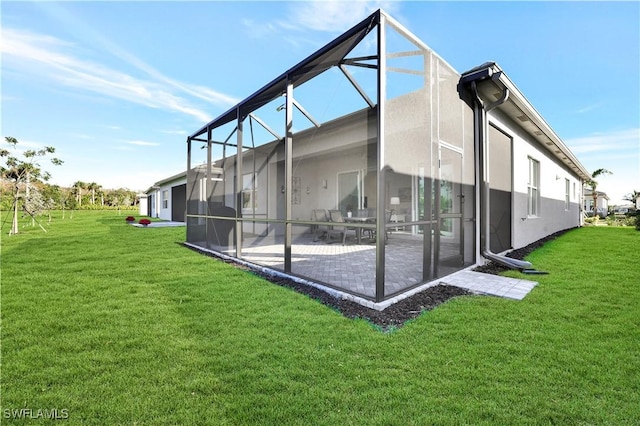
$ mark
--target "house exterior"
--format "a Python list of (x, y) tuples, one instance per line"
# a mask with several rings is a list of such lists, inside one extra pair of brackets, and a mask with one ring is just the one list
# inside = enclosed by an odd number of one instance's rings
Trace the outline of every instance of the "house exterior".
[[(610, 199), (606, 193), (601, 191), (597, 191), (597, 211), (602, 213), (606, 216), (608, 212), (609, 208), (609, 203)], [(583, 203), (583, 207), (586, 214), (593, 211), (594, 200), (593, 197), (593, 191), (589, 188), (585, 188), (584, 190)]]
[(182, 172), (164, 179), (157, 182), (144, 192), (144, 197), (140, 196), (140, 215), (163, 219), (168, 221), (185, 222), (186, 218), (186, 172)]
[[(590, 175), (497, 64), (488, 62), (461, 74), (385, 12), (378, 10), (348, 31), (279, 76), (229, 110), (191, 134), (187, 140), (187, 244), (298, 277), (378, 303), (439, 278), (492, 259), (506, 261), (500, 254), (526, 245), (559, 230), (580, 226), (583, 183)], [(346, 245), (319, 238), (318, 234), (344, 233)], [(316, 213), (332, 211), (349, 220), (346, 226)]]

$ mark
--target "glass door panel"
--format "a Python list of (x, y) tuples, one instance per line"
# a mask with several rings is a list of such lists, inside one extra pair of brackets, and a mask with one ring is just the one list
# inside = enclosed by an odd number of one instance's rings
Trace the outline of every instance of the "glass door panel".
[(464, 199), (463, 192), (463, 156), (459, 149), (441, 144), (440, 149), (439, 174), (440, 174), (439, 184), (436, 189), (436, 194), (439, 198), (439, 231), (434, 239), (435, 249), (438, 259), (435, 276), (441, 276), (449, 274), (462, 267), (463, 263), (464, 243), (464, 230), (462, 226), (462, 215)]
[(338, 173), (338, 209), (346, 216), (348, 211), (352, 212), (360, 208), (361, 190), (361, 180), (359, 171), (355, 171), (353, 172), (346, 172)]

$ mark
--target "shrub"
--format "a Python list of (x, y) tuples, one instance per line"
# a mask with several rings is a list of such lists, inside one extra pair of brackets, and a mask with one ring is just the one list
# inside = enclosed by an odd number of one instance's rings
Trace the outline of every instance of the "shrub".
[(152, 222), (149, 219), (145, 218), (139, 220), (139, 224), (146, 226), (150, 224)]
[(599, 218), (596, 216), (592, 217), (588, 217), (584, 219), (585, 225), (593, 225), (597, 224)]
[(618, 217), (608, 217), (606, 221), (607, 221), (608, 226), (635, 226), (636, 224), (636, 219), (635, 214), (634, 216)]
[(132, 216), (127, 216), (127, 218), (125, 219), (127, 222), (131, 222), (135, 221), (135, 218)]

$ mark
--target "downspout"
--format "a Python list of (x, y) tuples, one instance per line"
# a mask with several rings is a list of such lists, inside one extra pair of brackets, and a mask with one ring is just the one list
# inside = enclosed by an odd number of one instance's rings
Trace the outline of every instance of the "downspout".
[[(487, 129), (488, 125), (487, 114), (492, 110), (506, 102), (510, 94), (509, 89), (502, 84), (503, 90), (502, 96), (496, 101), (485, 106), (477, 90), (476, 80), (471, 81), (471, 89), (475, 98), (474, 108), (476, 132), (475, 145), (475, 149), (479, 156), (480, 198), (480, 229), (481, 234), (480, 243), (481, 255), (486, 258), (509, 268), (523, 270), (532, 268), (531, 262), (514, 259), (491, 252), (490, 247), (490, 184), (488, 178), (488, 168)], [(497, 84), (502, 73), (498, 72), (491, 75), (491, 79)]]

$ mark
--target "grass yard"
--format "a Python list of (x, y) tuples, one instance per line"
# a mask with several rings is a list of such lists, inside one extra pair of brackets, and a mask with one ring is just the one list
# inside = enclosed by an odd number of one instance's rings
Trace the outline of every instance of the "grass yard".
[(46, 419), (17, 419), (16, 413), (41, 418), (55, 410), (67, 418), (65, 424), (112, 425), (167, 425), (172, 424), (259, 425), (589, 424), (640, 425), (640, 233), (631, 228), (588, 227), (569, 232), (528, 256), (537, 269), (551, 272), (548, 276), (524, 276), (540, 283), (522, 302), (477, 296), (454, 299), (393, 332), (383, 333), (362, 320), (351, 321), (314, 300), (182, 247), (185, 228), (138, 228), (126, 225), (123, 217), (111, 212), (77, 212), (72, 220), (55, 217), (46, 234), (36, 227), (16, 236), (2, 235), (1, 270), (2, 347), (1, 400), (3, 424), (44, 424)]

